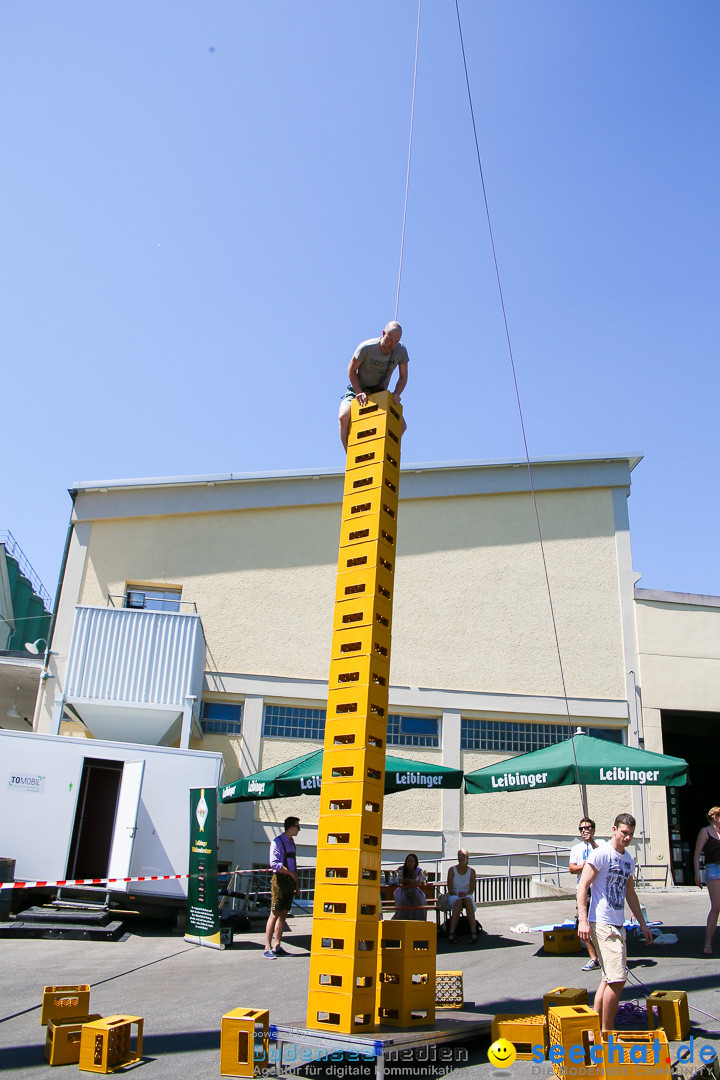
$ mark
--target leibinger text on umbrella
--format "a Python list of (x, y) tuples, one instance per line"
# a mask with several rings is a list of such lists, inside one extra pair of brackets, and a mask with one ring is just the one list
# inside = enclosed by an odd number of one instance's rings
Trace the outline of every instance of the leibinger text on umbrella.
[(321, 776), (316, 775), (309, 777), (301, 777), (301, 790), (315, 790), (321, 787), (322, 780)]
[(638, 770), (616, 766), (608, 769), (601, 766), (599, 772), (601, 781), (626, 781), (641, 784), (656, 782), (659, 775), (659, 770)]
[(395, 773), (395, 783), (400, 786), (441, 786), (443, 777), (440, 775), (433, 776), (420, 773), (404, 773), (406, 774)]
[(506, 773), (498, 777), (492, 775), (491, 780), (492, 788), (509, 788), (519, 786), (526, 786), (533, 787), (547, 783), (548, 772), (530, 774)]

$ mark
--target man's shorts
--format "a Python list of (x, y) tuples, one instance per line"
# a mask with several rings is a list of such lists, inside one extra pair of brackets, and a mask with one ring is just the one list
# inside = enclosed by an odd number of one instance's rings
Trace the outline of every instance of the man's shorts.
[(591, 938), (601, 967), (603, 980), (608, 983), (625, 983), (628, 977), (625, 928), (606, 924), (589, 923)]
[(295, 881), (287, 874), (273, 874), (271, 882), (271, 909), (273, 914), (280, 914), (289, 912), (291, 908), (295, 892)]
[[(356, 398), (356, 394), (352, 386), (350, 384), (341, 399), (341, 401), (351, 402)], [(379, 392), (384, 387), (378, 386), (364, 389), (364, 392), (369, 395)]]

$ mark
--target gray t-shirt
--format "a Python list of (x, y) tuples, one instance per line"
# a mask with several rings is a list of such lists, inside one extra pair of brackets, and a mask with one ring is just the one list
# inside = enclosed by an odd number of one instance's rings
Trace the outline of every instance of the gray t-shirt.
[(400, 343), (394, 347), (390, 354), (384, 355), (380, 348), (380, 338), (375, 338), (362, 342), (356, 349), (353, 359), (361, 361), (357, 373), (361, 388), (368, 393), (387, 389), (393, 372), (398, 365), (407, 364), (409, 359), (405, 346)]
[(604, 843), (587, 857), (587, 863), (598, 870), (598, 874), (592, 883), (592, 887), (589, 921), (618, 927), (623, 925), (627, 880), (634, 873), (635, 859), (627, 853), (619, 854), (610, 843)]

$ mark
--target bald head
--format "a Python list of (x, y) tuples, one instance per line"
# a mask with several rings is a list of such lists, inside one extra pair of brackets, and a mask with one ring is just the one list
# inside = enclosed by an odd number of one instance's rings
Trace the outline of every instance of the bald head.
[(394, 321), (388, 323), (384, 329), (380, 339), (380, 349), (387, 356), (400, 341), (402, 334), (402, 327), (398, 322)]

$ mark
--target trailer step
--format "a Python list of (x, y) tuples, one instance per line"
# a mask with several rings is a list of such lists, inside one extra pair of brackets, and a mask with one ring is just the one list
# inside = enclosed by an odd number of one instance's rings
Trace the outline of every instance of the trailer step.
[(101, 925), (88, 924), (84, 922), (69, 923), (60, 921), (48, 922), (24, 922), (24, 914), (11, 922), (0, 922), (0, 939), (15, 938), (32, 938), (78, 940), (118, 941), (125, 933), (124, 924), (120, 921), (114, 921)]
[(64, 904), (61, 908), (53, 906), (39, 906), (27, 909), (19, 914), (18, 919), (26, 923), (80, 924), (91, 926), (103, 926), (111, 919), (110, 913), (105, 909), (89, 909), (82, 907), (67, 908)]

